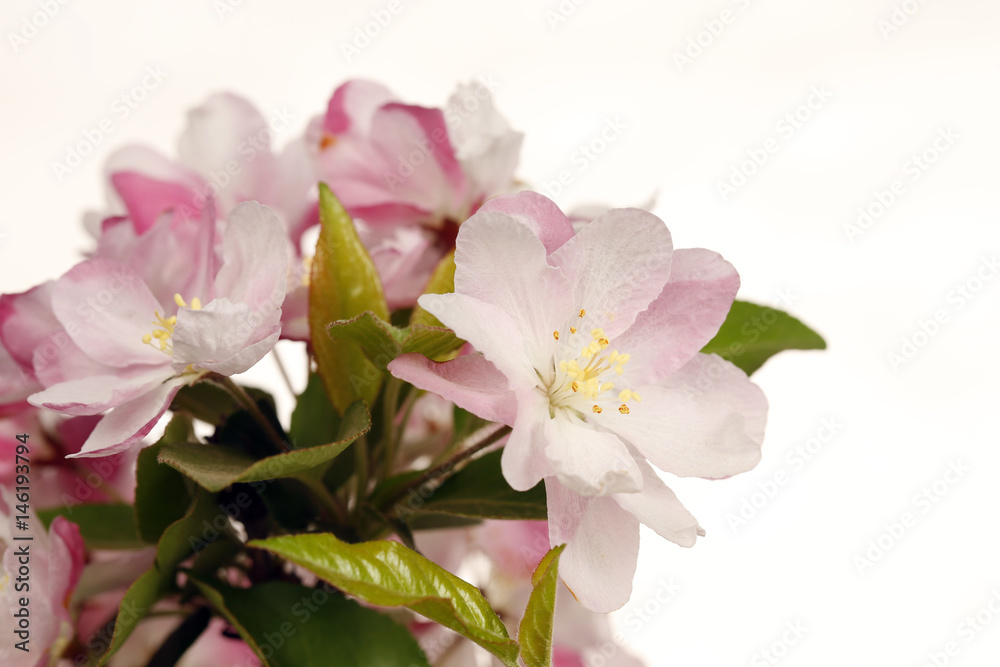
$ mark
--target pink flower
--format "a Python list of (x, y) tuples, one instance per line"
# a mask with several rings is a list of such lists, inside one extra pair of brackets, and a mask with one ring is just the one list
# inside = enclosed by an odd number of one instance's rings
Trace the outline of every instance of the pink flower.
[[(181, 386), (195, 382), (211, 371), (229, 376), (249, 369), (271, 349), (280, 334), (281, 304), (285, 295), (289, 251), (283, 225), (269, 209), (253, 202), (238, 205), (229, 218), (222, 244), (222, 264), (216, 271), (214, 252), (199, 252), (151, 285), (119, 259), (96, 258), (77, 265), (50, 287), (51, 314), (72, 342), (74, 352), (60, 360), (64, 378), (29, 398), (33, 404), (73, 415), (105, 414), (76, 456), (104, 456), (129, 449), (151, 430)], [(189, 293), (172, 292), (162, 279), (172, 279)], [(206, 247), (213, 248), (210, 235)]]
[(493, 198), (462, 226), (457, 241), (454, 294), (421, 296), (419, 303), (480, 352), (438, 365), (418, 355), (404, 355), (388, 366), (393, 375), (441, 395), (477, 415), (513, 426), (502, 460), (505, 477), (515, 489), (526, 490), (545, 479), (551, 544), (568, 543), (559, 567), (563, 578), (583, 605), (602, 612), (618, 608), (628, 599), (638, 551), (639, 521), (682, 546), (692, 546), (701, 528), (646, 461), (674, 475), (721, 478), (751, 469), (758, 462), (766, 414), (766, 398), (741, 370), (716, 356), (698, 353), (723, 323), (739, 286), (738, 274), (719, 254), (700, 249), (674, 251), (666, 225), (652, 214), (635, 209), (614, 209), (574, 232), (572, 225), (552, 201), (536, 193), (525, 192)]
[(285, 130), (291, 119), (281, 110), (268, 120), (248, 101), (234, 94), (216, 94), (188, 113), (188, 122), (178, 144), (180, 160), (174, 161), (142, 146), (131, 146), (120, 149), (110, 156), (105, 168), (109, 184), (110, 212), (90, 215), (90, 225), (95, 226), (109, 217), (126, 216), (138, 235), (152, 228), (161, 215), (170, 212), (198, 220), (211, 200), (223, 219), (241, 202), (258, 201), (274, 209), (290, 229), (302, 226), (310, 210), (307, 194), (314, 183), (303, 141), (293, 142), (278, 156), (273, 151), (270, 144), (275, 133)]
[[(77, 526), (61, 517), (55, 518), (47, 532), (32, 511), (28, 513), (27, 530), (14, 528), (13, 515), (21, 513), (14, 509), (18, 502), (12, 490), (4, 487), (0, 504), (0, 537), (3, 553), (0, 569), (0, 631), (6, 639), (0, 645), (0, 661), (6, 667), (43, 667), (55, 661), (74, 636), (69, 604), (83, 568), (84, 545)], [(25, 631), (19, 623), (23, 609), (27, 609), (29, 627)], [(26, 563), (30, 571), (27, 588), (22, 568)], [(23, 641), (26, 652), (16, 647)], [(31, 536), (31, 541), (14, 538)], [(21, 604), (24, 600), (28, 601), (27, 608)]]
[(470, 216), (487, 198), (512, 189), (522, 139), (494, 109), (488, 88), (482, 83), (461, 85), (442, 110), (400, 103), (388, 89), (371, 81), (352, 80), (339, 87), (332, 96), (325, 117), (313, 120), (306, 140), (313, 153), (317, 180), (326, 181), (358, 224), (359, 232), (380, 273), (391, 309), (413, 306), (437, 262), (452, 248), (457, 226)]

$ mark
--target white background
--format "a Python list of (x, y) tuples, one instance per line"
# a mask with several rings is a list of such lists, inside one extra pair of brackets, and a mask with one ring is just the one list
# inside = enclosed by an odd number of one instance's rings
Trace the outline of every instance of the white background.
[[(267, 114), (283, 108), (297, 114), (291, 139), (345, 78), (364, 76), (381, 80), (410, 102), (440, 106), (457, 82), (478, 77), (494, 80), (499, 109), (526, 135), (519, 174), (539, 189), (570, 169), (570, 185), (555, 199), (566, 207), (595, 201), (614, 206), (639, 204), (658, 192), (654, 211), (668, 222), (677, 247), (705, 246), (720, 251), (741, 270), (743, 298), (774, 305), (790, 293), (792, 311), (827, 337), (828, 352), (788, 353), (769, 362), (756, 376), (772, 403), (763, 461), (753, 472), (721, 483), (687, 479), (674, 486), (709, 533), (694, 549), (682, 550), (645, 531), (633, 601), (616, 616), (625, 646), (657, 666), (769, 665), (760, 651), (772, 647), (783, 665), (923, 665), (954, 640), (953, 657), (938, 655), (938, 664), (994, 666), (1000, 653), (1000, 614), (983, 612), (981, 631), (962, 624), (1000, 596), (997, 351), (999, 279), (985, 262), (1000, 252), (997, 149), (1000, 145), (1000, 5), (984, 0), (909, 2), (898, 30), (887, 30), (895, 0), (644, 2), (627, 0), (564, 1), (565, 20), (552, 23), (559, 2), (402, 0), (400, 12), (349, 62), (341, 49), (385, 2), (245, 0), (229, 12), (210, 0), (161, 3), (71, 1), (15, 51), (10, 39), (41, 6), (25, 0), (5, 0), (2, 16), (0, 134), (0, 290), (17, 292), (67, 269), (89, 243), (80, 226), (82, 212), (102, 205), (101, 162), (111, 149), (137, 140), (173, 154), (186, 111), (214, 91), (229, 89), (248, 96)], [(106, 116), (115, 127), (81, 166), (59, 182), (51, 165)], [(724, 201), (718, 186), (770, 138), (778, 150)], [(118, 97), (140, 83), (147, 67), (160, 67), (168, 76), (123, 118), (113, 112)], [(844, 229), (896, 179), (903, 189), (886, 211), (852, 239)], [(597, 137), (610, 118), (626, 125), (622, 132), (583, 172), (573, 158), (580, 146)], [(940, 130), (958, 137), (915, 179), (909, 161), (932, 148)], [(951, 464), (968, 469), (951, 483), (939, 481), (933, 503), (914, 498), (946, 475)], [(920, 349), (899, 365), (888, 357), (914, 338)], [(778, 471), (787, 475), (770, 498), (755, 495)], [(783, 650), (786, 623), (800, 624), (805, 634)], [(732, 523), (745, 501), (759, 505), (744, 525)], [(796, 110), (804, 120), (792, 133), (777, 124)], [(886, 532), (908, 512), (914, 518), (897, 539)], [(814, 456), (800, 465), (792, 458), (813, 437)], [(921, 335), (921, 323), (944, 313), (933, 336)], [(677, 61), (691, 41), (704, 44), (689, 63)], [(806, 108), (812, 90), (826, 90), (830, 98)], [(953, 290), (981, 288), (970, 301)], [(671, 598), (661, 586), (672, 581), (680, 590)], [(728, 24), (713, 23), (727, 9)], [(857, 558), (879, 557), (870, 567)]]

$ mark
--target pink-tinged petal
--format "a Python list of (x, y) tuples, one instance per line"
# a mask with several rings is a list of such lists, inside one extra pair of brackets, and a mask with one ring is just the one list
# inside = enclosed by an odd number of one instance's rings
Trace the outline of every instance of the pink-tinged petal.
[(450, 135), (457, 157), (469, 179), (470, 191), (470, 206), (476, 206), (486, 197), (509, 190), (514, 180), (514, 172), (518, 163), (523, 134), (512, 131), (505, 119), (496, 111), (488, 88), (481, 83), (462, 84), (449, 99), (444, 111), (446, 117), (462, 119), (450, 126)]
[(550, 541), (552, 545), (567, 544), (559, 562), (559, 574), (576, 599), (585, 607), (593, 611), (607, 613), (619, 608), (627, 602), (631, 594), (639, 547), (639, 523), (636, 518), (624, 510), (610, 497), (585, 498), (568, 489), (553, 478), (546, 478), (546, 487)]
[(544, 423), (549, 419), (548, 408), (548, 401), (533, 389), (517, 391), (517, 414), (512, 432), (503, 450), (501, 465), (503, 475), (512, 488), (519, 491), (529, 490), (539, 483), (543, 478), (555, 474), (545, 455), (545, 446)]
[(528, 352), (535, 368), (541, 369), (551, 361), (554, 332), (562, 328), (576, 306), (571, 300), (572, 286), (560, 271), (548, 265), (546, 249), (533, 231), (505, 213), (478, 213), (461, 227), (456, 242), (456, 256), (455, 292), (496, 306), (509, 315), (518, 325), (528, 344)]
[(358, 235), (369, 252), (382, 281), (389, 311), (404, 308), (412, 308), (421, 294), (433, 271), (444, 255), (444, 248), (437, 244), (430, 230), (413, 227), (376, 228), (356, 220)]
[(172, 181), (162, 181), (138, 172), (126, 171), (112, 174), (111, 181), (123, 202), (136, 233), (141, 234), (149, 230), (163, 214), (185, 206), (195, 210), (196, 192), (183, 183)]
[(29, 397), (30, 404), (68, 414), (77, 415), (94, 415), (123, 404), (147, 392), (172, 375), (168, 366), (164, 364), (160, 366), (131, 368), (124, 372), (113, 375), (95, 375), (59, 383)]
[[(455, 157), (448, 135), (444, 117), (440, 110), (400, 104), (390, 103), (380, 108), (373, 117), (370, 140), (379, 157), (377, 174), (369, 182), (382, 188), (386, 194), (383, 203), (395, 201), (425, 209), (431, 214), (429, 222), (438, 222), (448, 217), (464, 218), (462, 208), (467, 186), (465, 176)], [(339, 144), (329, 152), (336, 154)]]
[(50, 539), (52, 572), (61, 579), (52, 587), (53, 599), (62, 605), (69, 599), (69, 595), (77, 586), (83, 569), (86, 553), (84, 542), (78, 525), (61, 516), (57, 516), (50, 525)]
[(552, 667), (587, 667), (582, 654), (575, 650), (567, 647), (556, 646), (553, 648)]
[[(108, 196), (111, 201), (111, 215), (125, 214), (128, 209), (114, 186), (112, 179), (114, 174), (127, 172), (141, 174), (156, 181), (178, 184), (192, 193), (204, 192), (204, 183), (197, 175), (156, 151), (145, 146), (133, 145), (116, 150), (109, 155), (104, 167), (104, 171), (108, 180)], [(198, 201), (192, 202), (189, 198), (180, 205), (186, 209), (197, 206)], [(148, 228), (136, 226), (135, 231), (140, 234), (145, 232)], [(152, 223), (155, 219), (147, 221)]]
[(508, 315), (498, 307), (459, 293), (427, 294), (420, 297), (418, 303), (456, 333), (458, 337), (468, 342), (499, 370), (507, 379), (507, 388), (514, 390), (537, 386), (538, 380), (527, 353), (527, 344), (522, 331)]
[(33, 357), (33, 365), (36, 378), (41, 384), (37, 391), (67, 381), (101, 375), (117, 375), (120, 369), (99, 362), (86, 355), (60, 328), (61, 332), (36, 348)]
[(648, 309), (638, 315), (633, 325), (613, 342), (620, 350), (632, 354), (628, 365), (630, 381), (636, 384), (653, 383), (677, 370), (694, 357), (716, 333), (728, 314), (740, 284), (739, 276), (734, 267), (717, 253), (703, 249), (683, 249), (674, 251), (670, 277), (662, 292), (650, 305)]
[(25, 373), (32, 374), (33, 355), (36, 348), (59, 334), (65, 337), (62, 326), (52, 311), (51, 296), (55, 281), (48, 281), (19, 294), (0, 294), (0, 341)]
[(237, 303), (225, 298), (217, 298), (198, 311), (182, 307), (178, 312), (176, 325), (173, 337), (173, 369), (180, 374), (189, 364), (197, 369), (214, 371), (227, 376), (246, 371), (270, 351), (280, 334), (280, 311), (276, 306), (256, 311), (244, 302)]
[(163, 363), (165, 354), (143, 343), (143, 336), (156, 328), (154, 317), (157, 310), (163, 315), (162, 307), (142, 280), (128, 267), (117, 262), (98, 259), (80, 263), (64, 275), (55, 285), (52, 292), (53, 311), (72, 339), (88, 356), (101, 363), (117, 367), (146, 364), (155, 365)]
[(223, 240), (223, 262), (215, 280), (215, 294), (219, 297), (225, 297), (234, 302), (244, 302), (256, 311), (270, 311), (279, 308), (285, 297), (289, 259), (289, 249), (283, 224), (270, 209), (255, 202), (245, 202), (236, 207), (229, 216)]
[(600, 328), (612, 339), (627, 329), (634, 321), (637, 314), (646, 308), (660, 293), (670, 274), (672, 249), (671, 236), (662, 220), (650, 213), (637, 209), (613, 209), (589, 223), (551, 256), (552, 264), (560, 267), (573, 286), (573, 296), (576, 308), (585, 309), (588, 315), (584, 323), (587, 329)]
[(17, 403), (25, 399), (31, 394), (41, 389), (41, 385), (14, 360), (4, 346), (0, 342), (0, 406), (13, 403)]
[(699, 527), (697, 520), (681, 503), (671, 489), (666, 486), (649, 464), (645, 460), (637, 459), (643, 478), (643, 488), (641, 492), (617, 494), (613, 496), (618, 505), (666, 539), (684, 547), (690, 547), (694, 545), (698, 535)]
[(298, 341), (309, 341), (311, 336), (308, 318), (309, 303), (308, 305), (309, 285), (299, 285), (287, 294), (281, 308), (281, 338)]
[(270, 148), (271, 129), (268, 122), (250, 102), (234, 94), (224, 93), (210, 96), (204, 103), (188, 112), (187, 126), (179, 140), (178, 147), (181, 162), (201, 175), (208, 183), (203, 196), (211, 194), (220, 202), (222, 211), (228, 211), (239, 202), (249, 200), (271, 201), (277, 184), (277, 161)]
[(78, 458), (107, 456), (125, 451), (136, 444), (149, 433), (169, 407), (170, 403), (180, 387), (193, 381), (197, 378), (191, 375), (182, 377), (174, 377), (158, 385), (151, 390), (111, 410), (97, 425), (79, 452), (66, 458)]
[(388, 364), (388, 370), (395, 376), (419, 388), (439, 395), (483, 419), (513, 425), (517, 409), (514, 392), (509, 389), (507, 378), (479, 353), (460, 356), (448, 362), (434, 362), (420, 354), (409, 354), (401, 355)]
[(699, 354), (679, 371), (657, 385), (640, 387), (641, 403), (631, 402), (630, 415), (606, 412), (601, 415), (591, 415), (593, 420), (633, 445), (652, 463), (661, 469), (679, 476), (721, 478), (750, 470), (759, 463), (768, 403), (763, 393), (739, 368), (717, 356)]
[(503, 213), (512, 217), (532, 231), (550, 254), (566, 243), (575, 234), (570, 220), (552, 200), (538, 193), (530, 191), (523, 191), (517, 193), (500, 195), (487, 200), (476, 213), (480, 214), (491, 212)]
[(329, 102), (323, 125), (324, 132), (334, 136), (350, 131), (367, 134), (372, 117), (377, 109), (393, 100), (394, 96), (387, 88), (380, 84), (371, 81), (358, 79), (345, 82), (336, 89)]
[(534, 571), (540, 561), (549, 550), (548, 527), (546, 521), (486, 520), (474, 534), (480, 548), (498, 569), (515, 582), (529, 582)]
[(544, 433), (548, 443), (545, 452), (560, 482), (582, 496), (602, 496), (617, 493), (634, 493), (643, 489), (643, 478), (639, 468), (624, 444), (614, 434), (597, 431), (581, 422), (573, 420), (560, 413), (555, 418), (547, 420), (544, 425)]

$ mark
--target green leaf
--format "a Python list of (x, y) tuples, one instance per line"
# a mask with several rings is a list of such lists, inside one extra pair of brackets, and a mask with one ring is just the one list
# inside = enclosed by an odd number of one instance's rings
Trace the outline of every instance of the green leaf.
[(215, 503), (215, 497), (205, 493), (199, 493), (183, 517), (166, 528), (158, 544), (156, 557), (153, 567), (139, 577), (126, 593), (120, 605), (111, 642), (107, 650), (98, 663), (98, 667), (102, 667), (118, 651), (140, 622), (151, 610), (154, 604), (174, 586), (177, 566), (189, 556), (215, 541), (220, 535), (220, 526), (225, 527), (227, 520), (224, 513)]
[(188, 491), (188, 484), (183, 475), (158, 461), (158, 456), (163, 447), (171, 443), (182, 442), (190, 436), (190, 421), (180, 414), (176, 414), (169, 423), (163, 437), (156, 443), (140, 451), (136, 467), (135, 521), (140, 538), (149, 544), (156, 544), (168, 526), (183, 517), (191, 502), (191, 497)]
[(395, 507), (397, 516), (401, 518), (413, 513), (438, 513), (479, 518), (500, 519), (545, 520), (547, 516), (545, 486), (540, 483), (528, 491), (520, 492), (512, 489), (503, 476), (501, 466), (502, 449), (486, 454), (472, 461), (442, 484), (421, 504), (415, 507), (411, 497), (400, 500)]
[(363, 403), (357, 402), (348, 409), (340, 425), (340, 440), (320, 446), (298, 449), (257, 460), (238, 448), (224, 445), (189, 443), (167, 445), (159, 451), (159, 460), (189, 477), (204, 488), (214, 492), (220, 491), (235, 483), (260, 481), (297, 476), (333, 459), (359, 437), (368, 431), (371, 425), (370, 417)]
[[(429, 294), (442, 294), (454, 292), (454, 280), (456, 268), (455, 261), (455, 251), (451, 250), (438, 264), (423, 292)], [(442, 322), (418, 305), (414, 308), (411, 318), (411, 324), (418, 324), (433, 327), (443, 327)]]
[(381, 283), (372, 259), (358, 237), (352, 220), (326, 184), (320, 183), (319, 189), (320, 233), (311, 270), (309, 302), (309, 320), (312, 344), (319, 371), (330, 399), (341, 414), (359, 397), (369, 405), (374, 404), (382, 379), (382, 373), (361, 353), (357, 343), (331, 338), (327, 332), (328, 326), (334, 322), (351, 318), (370, 310), (379, 318), (387, 322), (389, 315)]
[(297, 397), (296, 406), (291, 417), (291, 422), (288, 434), (294, 446), (299, 449), (322, 445), (339, 439), (337, 435), (341, 417), (334, 408), (327, 395), (320, 376), (311, 372), (306, 389)]
[(121, 647), (142, 619), (151, 611), (154, 604), (166, 593), (168, 582), (153, 568), (144, 573), (129, 587), (121, 601), (115, 623), (113, 635), (106, 651), (97, 663), (97, 667), (103, 667)]
[(702, 349), (703, 353), (714, 353), (735, 364), (749, 375), (759, 369), (767, 359), (781, 351), (792, 349), (804, 350), (825, 349), (826, 344), (822, 337), (797, 319), (782, 311), (742, 301), (735, 301), (726, 319), (716, 336)]
[(379, 541), (350, 544), (341, 541), (331, 534), (304, 534), (251, 541), (248, 546), (265, 549), (307, 569), (342, 591), (371, 604), (390, 607), (407, 607), (483, 646), (509, 667), (516, 667), (518, 644), (509, 637), (505, 627), (479, 590), (415, 552), (396, 542)]
[(414, 323), (406, 331), (406, 335), (402, 344), (402, 353), (418, 353), (433, 359), (439, 359), (452, 352), (462, 346), (464, 342), (456, 336), (454, 332), (442, 326), (432, 326), (419, 323)]
[(403, 353), (419, 353), (431, 358), (440, 358), (461, 346), (463, 342), (449, 329), (421, 324), (414, 324), (404, 329), (398, 328), (380, 319), (371, 312), (366, 312), (354, 318), (331, 323), (328, 332), (331, 337), (357, 344), (374, 365), (382, 371), (394, 359)]
[(398, 356), (402, 352), (401, 331), (369, 311), (367, 311), (352, 319), (339, 320), (330, 324), (327, 334), (335, 339), (354, 343), (363, 351), (367, 359), (381, 370), (385, 369), (387, 364)]
[(566, 545), (560, 545), (551, 550), (543, 557), (532, 576), (533, 589), (519, 627), (518, 638), (522, 653), (522, 658), (528, 667), (550, 667), (552, 658), (552, 641), (558, 573), (558, 561)]
[(37, 511), (39, 518), (47, 528), (56, 516), (61, 516), (78, 525), (86, 546), (91, 549), (104, 549), (115, 550), (136, 549), (148, 546), (140, 539), (136, 529), (132, 506), (124, 503), (109, 503), (105, 504), (88, 504)]
[(263, 662), (271, 667), (300, 667), (310, 665), (329, 667), (430, 667), (427, 659), (414, 638), (407, 629), (375, 610), (366, 608), (334, 591), (277, 581), (264, 583), (247, 589), (196, 580), (195, 584), (220, 614), (224, 616)]

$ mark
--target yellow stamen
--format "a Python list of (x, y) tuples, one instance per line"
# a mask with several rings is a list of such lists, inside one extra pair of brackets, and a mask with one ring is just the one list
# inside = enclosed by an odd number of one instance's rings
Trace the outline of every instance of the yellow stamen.
[(579, 388), (579, 383), (575, 381), (571, 383), (571, 388), (573, 392), (578, 392)]
[(608, 339), (604, 337), (601, 337), (597, 342), (600, 346), (601, 349), (604, 349), (608, 347), (610, 343)]
[(632, 396), (632, 392), (628, 389), (623, 389), (619, 394), (619, 399), (623, 402), (627, 402)]
[(619, 408), (619, 412), (624, 415), (625, 415), (629, 414), (630, 410), (629, 410), (628, 406), (623, 403)]
[(194, 310), (200, 310), (202, 307), (202, 305), (199, 298), (195, 297), (194, 297), (191, 302), (191, 308)]
[(175, 293), (174, 300), (175, 304), (179, 307), (187, 307), (187, 305), (182, 297), (179, 293)]
[(603, 337), (604, 333), (603, 329), (599, 328), (594, 328), (590, 333), (591, 337), (596, 340)]
[(592, 410), (594, 413), (599, 414), (602, 412), (602, 407), (601, 409), (597, 404), (593, 405)]
[(554, 339), (557, 341), (559, 340), (560, 335), (558, 331), (554, 331), (553, 334)]
[(585, 309), (581, 309), (579, 312), (579, 317), (582, 318), (586, 315), (586, 313)]
[(642, 401), (641, 397), (637, 392), (633, 391), (631, 393), (633, 399), (638, 403)]
[(150, 344), (152, 340), (152, 335), (148, 333), (142, 337), (142, 339), (144, 344)]
[(577, 333), (577, 331), (576, 327), (570, 327), (569, 330), (571, 334), (573, 334)]

